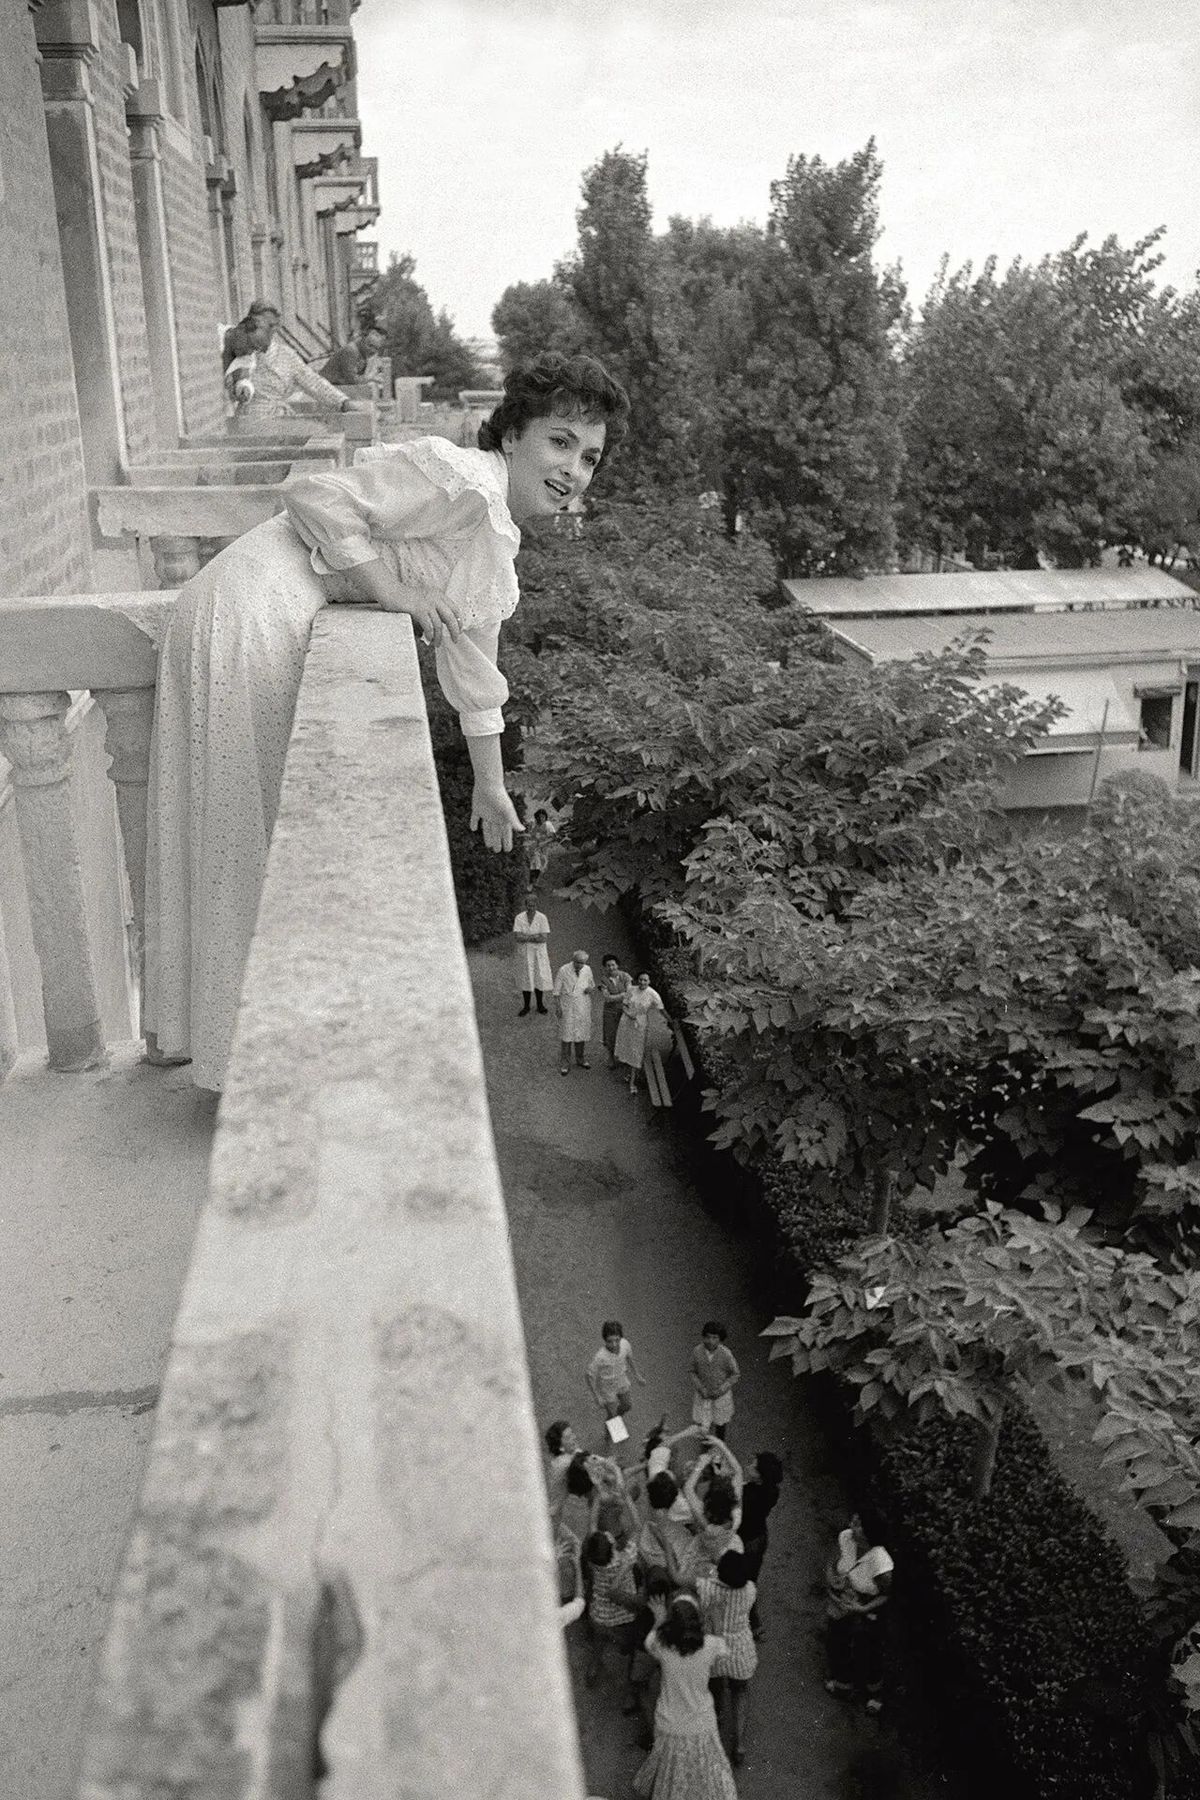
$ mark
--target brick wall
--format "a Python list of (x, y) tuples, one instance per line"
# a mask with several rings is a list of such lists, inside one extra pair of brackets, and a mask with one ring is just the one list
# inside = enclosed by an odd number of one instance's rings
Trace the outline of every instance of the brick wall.
[(220, 349), (216, 329), (220, 311), (213, 242), (209, 223), (207, 193), (199, 150), (185, 153), (173, 136), (164, 144), (163, 175), (169, 248), (186, 431), (193, 434), (218, 429), (224, 411)]
[(81, 591), (92, 586), (84, 497), (84, 472), (51, 177), (31, 16), (23, 5), (0, 7), (0, 305), (5, 335), (0, 362), (0, 594)]
[(101, 50), (91, 69), (95, 125), (104, 225), (109, 257), (124, 418), (130, 460), (146, 460), (155, 446), (156, 434), (149, 354), (145, 326), (141, 264), (138, 246), (125, 111), (128, 53), (119, 36), (115, 3), (100, 7)]

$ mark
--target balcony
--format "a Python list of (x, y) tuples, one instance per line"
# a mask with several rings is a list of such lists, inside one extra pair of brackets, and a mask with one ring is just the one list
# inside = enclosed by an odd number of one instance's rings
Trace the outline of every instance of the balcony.
[(265, 108), (273, 120), (295, 119), (302, 113), (326, 104), (340, 86), (353, 79), (355, 68), (353, 34), (348, 0), (261, 0), (255, 22), (257, 80)]
[(303, 178), (318, 176), (355, 161), (361, 148), (361, 124), (356, 118), (340, 117), (310, 117), (294, 119), (290, 128), (293, 166), (298, 177)]
[[(306, 664), (230, 1071), (213, 1141), (211, 1171), (99, 1671), (79, 1793), (195, 1791), (258, 1791), (314, 1793), (320, 1760), (327, 1800), (414, 1792), (433, 1800), (502, 1790), (516, 1800), (581, 1800), (582, 1790), (521, 1329), (474, 1019), (412, 635), (392, 616), (343, 607), (318, 615)], [(133, 910), (139, 920), (149, 721), (159, 636), (174, 596), (158, 593), (0, 600), (0, 734), (10, 760), (53, 1065), (102, 1071), (73, 1078), (21, 1062), (12, 1093), (42, 1095), (58, 1141), (89, 1155), (88, 1107), (129, 1105), (127, 1165), (170, 1182), (174, 1166), (164, 1148), (183, 1078), (148, 1071), (100, 1030), (70, 780), (67, 689), (89, 689), (107, 724)]]
[(379, 272), (379, 244), (374, 241), (360, 239), (353, 247), (351, 269), (351, 274), (355, 280), (366, 280), (375, 278)]

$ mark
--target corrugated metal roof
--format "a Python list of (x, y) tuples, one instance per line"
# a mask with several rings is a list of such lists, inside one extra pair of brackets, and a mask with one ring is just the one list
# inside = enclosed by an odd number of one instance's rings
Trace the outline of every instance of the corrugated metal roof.
[(887, 615), (1058, 610), (1073, 606), (1127, 607), (1141, 601), (1173, 601), (1182, 606), (1200, 606), (1200, 597), (1187, 585), (1160, 570), (1141, 567), (1132, 569), (1050, 570), (871, 576), (864, 578), (818, 578), (783, 581), (783, 591), (807, 610), (823, 618)]
[(829, 622), (833, 636), (875, 661), (904, 659), (923, 651), (938, 652), (956, 639), (981, 629), (989, 634), (985, 647), (989, 666), (1008, 679), (1019, 665), (1049, 661), (1086, 663), (1172, 659), (1200, 661), (1200, 611), (1170, 609), (1000, 614), (980, 619), (959, 615), (911, 615)]

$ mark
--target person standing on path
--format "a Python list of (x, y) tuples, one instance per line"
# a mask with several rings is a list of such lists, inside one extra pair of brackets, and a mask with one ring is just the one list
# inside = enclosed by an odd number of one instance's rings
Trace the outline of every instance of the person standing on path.
[(641, 1387), (646, 1385), (645, 1379), (637, 1369), (631, 1344), (624, 1335), (621, 1321), (611, 1319), (603, 1322), (601, 1327), (602, 1345), (592, 1358), (587, 1371), (588, 1385), (606, 1420), (625, 1416), (632, 1408), (632, 1380), (636, 1380)]
[(882, 1629), (880, 1616), (890, 1595), (894, 1562), (880, 1541), (881, 1534), (875, 1521), (859, 1512), (852, 1516), (849, 1526), (839, 1533), (836, 1552), (826, 1568), (828, 1677), (824, 1685), (829, 1693), (849, 1698), (859, 1689), (865, 1691), (867, 1712), (876, 1713), (882, 1711)]
[(743, 1762), (742, 1748), (747, 1687), (758, 1666), (758, 1654), (749, 1619), (756, 1595), (755, 1582), (750, 1578), (749, 1557), (732, 1549), (721, 1557), (714, 1574), (700, 1577), (697, 1586), (706, 1631), (725, 1640), (726, 1653), (713, 1664), (712, 1678), (718, 1723), (727, 1692), (730, 1704), (729, 1757), (735, 1768)]
[(523, 911), (517, 915), (512, 929), (516, 942), (516, 969), (517, 985), (523, 1000), (518, 1016), (526, 1016), (530, 1011), (530, 1000), (536, 995), (538, 1012), (545, 1014), (547, 1010), (544, 995), (554, 986), (547, 949), (550, 927), (547, 917), (539, 910), (537, 894), (531, 889), (525, 894)]
[[(753, 1582), (757, 1585), (769, 1543), (768, 1519), (779, 1499), (783, 1476), (783, 1465), (776, 1453), (761, 1449), (755, 1456), (742, 1489), (742, 1511), (741, 1532)], [(756, 1640), (764, 1635), (756, 1596), (750, 1611), (750, 1624)]]
[(561, 1051), (560, 1074), (566, 1075), (570, 1072), (572, 1046), (576, 1063), (585, 1070), (590, 1067), (586, 1054), (592, 1027), (591, 995), (596, 989), (587, 951), (576, 949), (570, 962), (562, 965), (557, 972), (553, 983), (560, 1029)]
[(623, 1000), (622, 1013), (614, 1041), (614, 1058), (629, 1069), (629, 1093), (636, 1093), (638, 1071), (642, 1068), (645, 1055), (648, 1017), (655, 1010), (666, 1015), (662, 998), (652, 986), (649, 973), (640, 973), (634, 987), (627, 992)]
[(602, 973), (598, 988), (602, 1002), (601, 1026), (603, 1043), (608, 1056), (609, 1070), (616, 1068), (615, 1044), (622, 1015), (624, 999), (633, 986), (631, 976), (620, 967), (618, 958), (611, 952), (602, 957)]
[(703, 1325), (701, 1340), (693, 1350), (690, 1369), (693, 1392), (693, 1419), (695, 1423), (723, 1441), (734, 1410), (732, 1391), (740, 1376), (740, 1367), (726, 1343), (727, 1328), (723, 1322), (708, 1319)]
[(662, 1680), (655, 1712), (655, 1735), (653, 1749), (634, 1777), (634, 1791), (643, 1800), (738, 1800), (729, 1762), (721, 1743), (713, 1698), (708, 1685), (715, 1664), (729, 1652), (724, 1638), (706, 1634), (698, 1601), (692, 1595), (680, 1594), (667, 1606), (658, 1598), (651, 1604), (656, 1626), (645, 1639), (645, 1651), (659, 1663)]
[(531, 874), (539, 877), (545, 874), (548, 867), (551, 853), (554, 847), (553, 841), (557, 833), (557, 826), (551, 821), (547, 809), (539, 808), (535, 810), (532, 824), (527, 827), (526, 842), (526, 855)]

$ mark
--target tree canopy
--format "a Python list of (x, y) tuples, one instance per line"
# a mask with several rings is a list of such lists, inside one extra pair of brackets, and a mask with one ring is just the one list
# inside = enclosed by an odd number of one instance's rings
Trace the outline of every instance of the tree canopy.
[(1131, 543), (1155, 554), (1200, 542), (1200, 322), (1195, 294), (1185, 299), (1154, 282), (1161, 231), (1125, 248), (1112, 236), (1095, 248), (1081, 235), (1064, 251), (1034, 264), (1016, 261), (1001, 275), (994, 260), (939, 276), (908, 343), (904, 366), (906, 463), (901, 487), (901, 530), (908, 542), (933, 552), (961, 550), (978, 566), (1036, 567), (1043, 556), (1062, 567), (1096, 563), (1105, 544)]
[(393, 255), (372, 293), (372, 313), (385, 332), (394, 374), (433, 375), (433, 398), (456, 397), (459, 389), (476, 385), (479, 371), (471, 348), (458, 336), (449, 313), (444, 309), (435, 314), (425, 289), (415, 279), (416, 260), (410, 255)]

